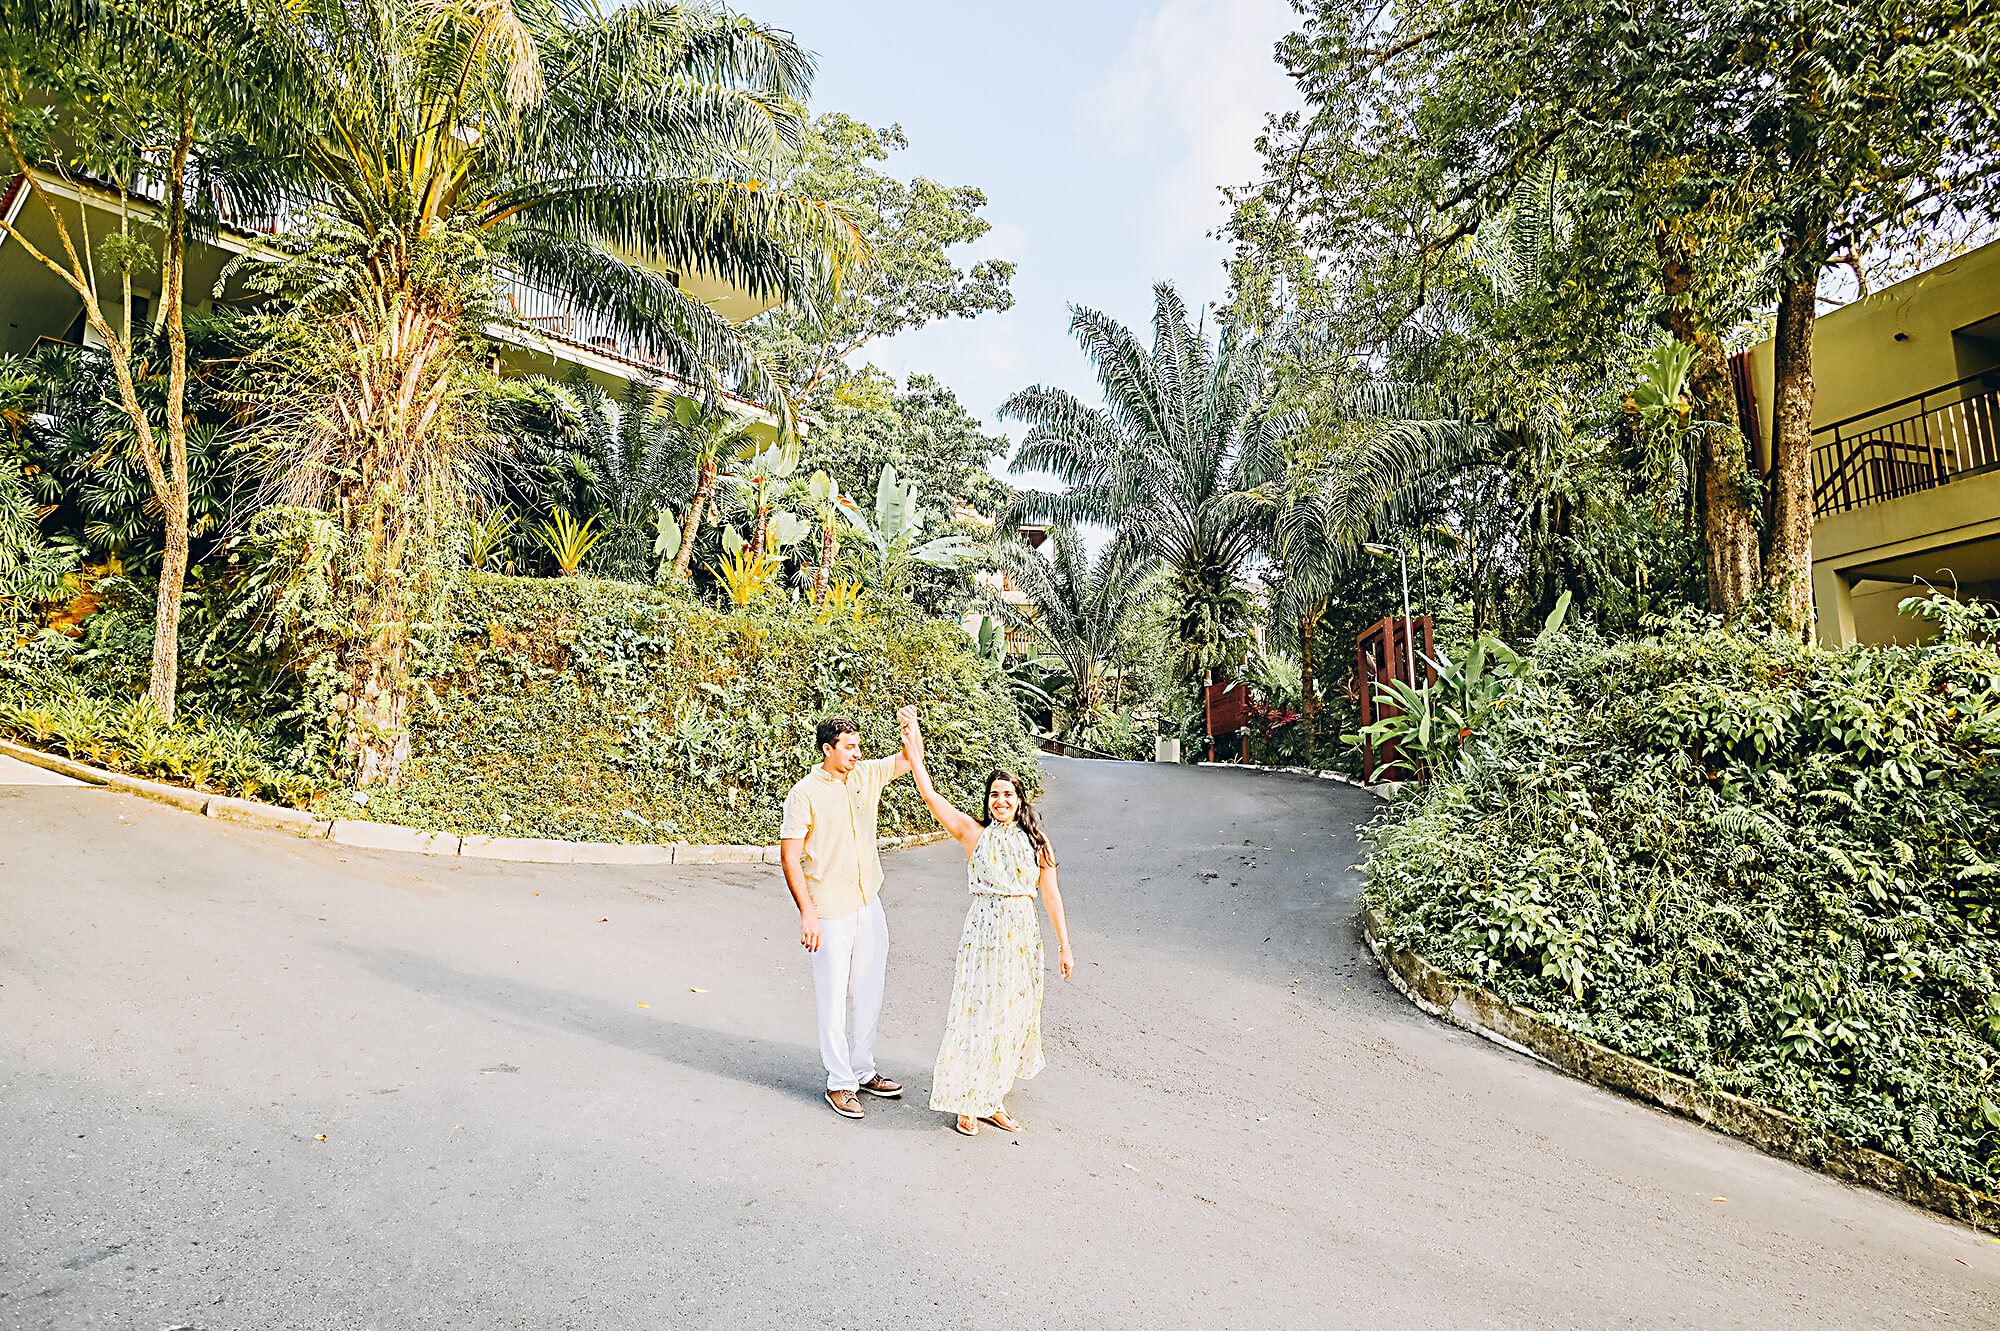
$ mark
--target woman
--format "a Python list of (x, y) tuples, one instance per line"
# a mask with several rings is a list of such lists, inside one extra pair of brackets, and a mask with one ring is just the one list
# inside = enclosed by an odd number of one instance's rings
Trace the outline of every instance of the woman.
[(906, 734), (918, 789), (938, 822), (968, 853), (971, 902), (961, 939), (946, 1032), (933, 1075), (930, 1107), (956, 1115), (956, 1131), (974, 1137), (982, 1120), (1012, 1134), (1021, 1126), (1006, 1113), (1003, 1100), (1015, 1081), (1033, 1078), (1044, 1066), (1039, 1024), (1044, 987), (1042, 935), (1032, 907), (1039, 890), (1058, 939), (1060, 974), (1068, 979), (1074, 968), (1058, 884), (1056, 860), (1015, 775), (998, 769), (987, 777), (983, 814), (976, 820), (957, 809), (935, 789), (924, 762), (921, 735), (913, 723)]

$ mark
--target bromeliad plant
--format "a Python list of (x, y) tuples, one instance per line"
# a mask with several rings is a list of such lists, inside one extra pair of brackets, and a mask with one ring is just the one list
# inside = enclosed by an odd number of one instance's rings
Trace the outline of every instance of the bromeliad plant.
[(557, 510), (553, 520), (540, 522), (535, 529), (536, 538), (557, 564), (560, 576), (575, 577), (580, 575), (583, 563), (605, 534), (597, 527), (595, 514), (579, 524), (567, 510)]

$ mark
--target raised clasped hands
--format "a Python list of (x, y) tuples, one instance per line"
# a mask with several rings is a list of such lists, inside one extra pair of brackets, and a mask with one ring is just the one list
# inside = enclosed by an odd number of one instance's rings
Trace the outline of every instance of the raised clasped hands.
[(921, 763), (924, 752), (924, 743), (919, 724), (917, 708), (912, 705), (903, 707), (897, 713), (905, 753), (913, 764)]

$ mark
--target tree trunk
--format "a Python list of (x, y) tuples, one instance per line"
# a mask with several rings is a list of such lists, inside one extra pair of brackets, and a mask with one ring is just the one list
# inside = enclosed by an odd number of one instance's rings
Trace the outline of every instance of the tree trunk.
[(168, 205), (161, 301), (169, 347), (169, 372), (165, 409), (167, 445), (167, 493), (161, 496), (165, 530), (165, 548), (156, 600), (156, 628), (148, 695), (160, 717), (170, 722), (175, 714), (178, 673), (178, 635), (189, 552), (189, 475), (185, 402), (188, 366), (183, 302), (186, 219), (185, 176), (195, 123), (183, 100), (168, 177)]
[(1785, 239), (1783, 279), (1774, 338), (1773, 481), (1773, 521), (1765, 568), (1765, 585), (1772, 594), (1772, 614), (1779, 628), (1809, 640), (1814, 628), (1811, 576), (1814, 505), (1810, 460), (1815, 388), (1812, 365), (1813, 333), (1820, 265), (1815, 255), (1825, 244), (1826, 227), (1811, 215), (1800, 215)]
[(1692, 488), (1700, 510), (1705, 544), (1710, 609), (1726, 616), (1735, 615), (1754, 595), (1761, 573), (1757, 513), (1748, 496), (1748, 463), (1746, 442), (1727, 368), (1727, 349), (1698, 316), (1698, 274), (1687, 244), (1663, 224), (1655, 226), (1656, 251), (1666, 306), (1658, 320), (1676, 339), (1696, 351), (1686, 384), (1699, 428)]
[(1690, 370), (1688, 385), (1697, 418), (1705, 425), (1698, 435), (1696, 462), (1710, 608), (1728, 617), (1738, 612), (1753, 596), (1760, 580), (1761, 566), (1757, 509), (1751, 500), (1746, 436), (1741, 427), (1734, 389), (1727, 368), (1727, 351), (1714, 335), (1705, 335), (1697, 345), (1696, 358)]
[(840, 546), (835, 531), (835, 517), (829, 515), (824, 524), (821, 541), (820, 559), (815, 572), (813, 591), (814, 603), (823, 603), (827, 598), (832, 567)]
[(756, 506), (752, 549), (760, 556), (766, 554), (765, 544), (768, 531), (769, 504), (761, 502)]
[[(132, 333), (128, 308), (124, 328), (113, 331), (99, 302), (86, 232), (81, 253), (55, 200), (45, 191), (15, 133), (14, 117), (0, 105), (0, 141), (4, 141), (30, 194), (42, 202), (63, 250), (62, 260), (40, 250), (17, 226), (0, 217), (0, 232), (76, 291), (87, 322), (101, 337), (118, 387), (118, 406), (134, 425), (139, 456), (153, 494), (164, 515), (166, 548), (156, 606), (156, 633), (147, 695), (163, 719), (172, 720), (177, 692), (178, 631), (187, 555), (187, 481), (184, 422), (179, 416), (180, 397), (171, 397), (170, 453), (179, 459), (173, 478), (161, 462), (159, 440), (137, 395), (132, 368)], [(186, 208), (181, 190), (192, 139), (193, 121), (184, 111), (173, 156), (174, 208), (169, 212), (169, 246), (162, 265), (178, 323)], [(183, 335), (175, 362), (180, 376), (173, 381), (185, 395), (185, 351)], [(171, 442), (177, 428), (179, 441), (177, 454)]]
[(1302, 710), (1306, 742), (1305, 758), (1307, 767), (1317, 768), (1319, 764), (1317, 722), (1319, 707), (1317, 684), (1317, 652), (1314, 631), (1319, 608), (1316, 604), (1301, 619), (1299, 631), (1302, 673)]
[(676, 558), (675, 577), (685, 580), (689, 575), (693, 547), (698, 533), (701, 516), (707, 506), (714, 487), (718, 464), (716, 459), (711, 456), (702, 460), (696, 493), (684, 520), (681, 546)]

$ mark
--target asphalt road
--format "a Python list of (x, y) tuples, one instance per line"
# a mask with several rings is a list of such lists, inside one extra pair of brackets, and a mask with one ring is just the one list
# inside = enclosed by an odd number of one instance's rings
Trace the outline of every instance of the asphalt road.
[(1834, 1182), (1556, 1073), (1415, 1013), (1374, 969), (1354, 928), (1356, 824), (1374, 814), (1368, 796), (1330, 781), (1053, 760), (1045, 812), (1061, 856), (1079, 975), (1049, 983), (1046, 1072), (1010, 1099), (1026, 1134), (962, 1139), (924, 1105), (964, 903), (963, 855), (948, 842), (889, 859), (892, 958), (881, 1054), (912, 1095), (849, 1123), (821, 1104), (808, 972), (776, 869), (661, 870), (509, 866), (363, 852), (223, 825), (93, 788), (0, 786), (0, 1328), (117, 1330), (755, 1327), (1790, 1328), (2000, 1325), (2000, 1244), (1888, 1198)]

